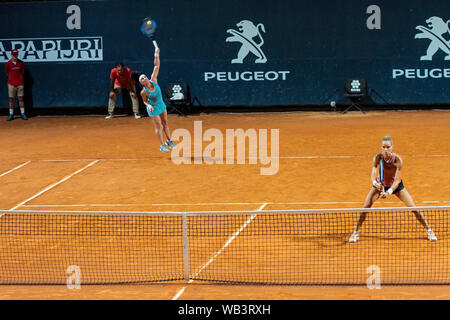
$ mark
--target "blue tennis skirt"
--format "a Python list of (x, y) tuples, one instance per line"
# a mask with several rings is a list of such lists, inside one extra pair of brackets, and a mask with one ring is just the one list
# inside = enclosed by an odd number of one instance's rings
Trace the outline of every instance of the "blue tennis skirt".
[(147, 112), (150, 118), (151, 117), (157, 116), (161, 114), (166, 110), (166, 106), (164, 105), (157, 105), (152, 107), (154, 108), (154, 113), (150, 113), (149, 108), (147, 105), (146, 107)]

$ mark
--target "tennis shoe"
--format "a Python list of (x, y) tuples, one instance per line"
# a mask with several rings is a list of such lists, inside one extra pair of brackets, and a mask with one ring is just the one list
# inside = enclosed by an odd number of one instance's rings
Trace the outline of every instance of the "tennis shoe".
[(12, 114), (10, 114), (7, 119), (7, 121), (11, 121), (14, 120), (14, 115)]
[(134, 114), (135, 118), (136, 119), (140, 119), (141, 117), (142, 116), (138, 113), (136, 113)]
[(108, 115), (104, 118), (107, 120), (111, 119), (112, 117), (113, 119), (113, 113), (108, 113)]
[(428, 229), (430, 230), (427, 230), (428, 238), (429, 241), (436, 241), (438, 240), (432, 229)]
[(24, 120), (28, 120), (27, 115), (26, 117), (25, 113), (21, 113), (21, 118)]
[(350, 243), (354, 243), (358, 241), (359, 239), (359, 233), (358, 231), (354, 231), (350, 237), (349, 240)]
[(171, 140), (166, 140), (166, 145), (170, 147), (172, 149), (176, 149), (176, 148)]
[(165, 152), (169, 152), (170, 151), (165, 145), (161, 145), (160, 147), (160, 151)]

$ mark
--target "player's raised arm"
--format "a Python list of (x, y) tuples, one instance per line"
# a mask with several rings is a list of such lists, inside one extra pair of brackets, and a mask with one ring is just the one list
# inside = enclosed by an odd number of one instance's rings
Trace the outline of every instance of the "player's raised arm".
[(153, 72), (151, 76), (151, 81), (157, 83), (157, 77), (159, 73), (160, 63), (159, 55), (160, 51), (160, 49), (159, 48), (155, 48), (154, 61), (154, 67)]

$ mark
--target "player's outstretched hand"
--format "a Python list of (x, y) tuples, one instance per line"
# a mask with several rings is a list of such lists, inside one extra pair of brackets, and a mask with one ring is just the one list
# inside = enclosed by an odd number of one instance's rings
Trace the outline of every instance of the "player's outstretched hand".
[(381, 192), (383, 188), (383, 187), (381, 183), (376, 183), (375, 186), (376, 189)]
[(380, 198), (387, 198), (388, 194), (387, 192), (381, 192), (380, 194)]

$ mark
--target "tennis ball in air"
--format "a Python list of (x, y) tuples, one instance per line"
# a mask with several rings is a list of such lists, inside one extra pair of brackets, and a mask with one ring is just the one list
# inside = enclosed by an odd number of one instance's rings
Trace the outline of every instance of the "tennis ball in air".
[(150, 21), (148, 21), (147, 24), (152, 24), (152, 22)]
[(335, 101), (331, 101), (330, 106), (332, 107), (336, 107), (336, 102)]

